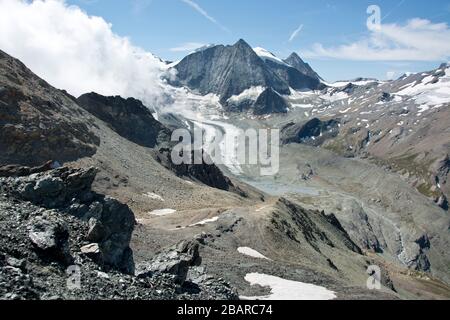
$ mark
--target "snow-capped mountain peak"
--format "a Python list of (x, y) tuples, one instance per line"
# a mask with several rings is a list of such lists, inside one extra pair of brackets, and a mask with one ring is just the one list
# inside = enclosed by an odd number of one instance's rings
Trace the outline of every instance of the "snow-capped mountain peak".
[(284, 65), (287, 65), (283, 60), (279, 58), (268, 50), (261, 47), (256, 47), (252, 49), (255, 51), (255, 52), (261, 59), (266, 60), (270, 60), (277, 63)]

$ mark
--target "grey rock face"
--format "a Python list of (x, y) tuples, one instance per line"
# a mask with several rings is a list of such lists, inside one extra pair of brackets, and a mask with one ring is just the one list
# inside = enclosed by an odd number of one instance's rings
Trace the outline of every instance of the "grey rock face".
[(131, 98), (125, 99), (118, 96), (112, 97), (107, 97), (94, 93), (90, 93), (80, 96), (77, 100), (79, 105), (95, 116), (108, 124), (112, 129), (125, 138), (140, 145), (152, 148), (159, 143), (166, 141), (170, 138), (170, 131), (157, 121), (153, 117), (149, 109), (143, 105), (141, 101)]
[(0, 169), (0, 177), (14, 177), (27, 176), (36, 173), (44, 172), (59, 167), (59, 163), (51, 161), (48, 161), (42, 165), (34, 167), (30, 167), (17, 165), (9, 165), (1, 166)]
[[(390, 239), (385, 239), (380, 231), (378, 226), (384, 222), (373, 221), (369, 216), (364, 209), (358, 202), (350, 200), (345, 200), (340, 204), (341, 208), (341, 212), (339, 215), (339, 220), (352, 239), (363, 249), (372, 251), (378, 253), (382, 253), (388, 245), (387, 246), (386, 241), (394, 243), (397, 243), (398, 236), (396, 230), (390, 230)], [(400, 250), (403, 248), (399, 247), (395, 250)], [(386, 226), (387, 229), (390, 226)]]
[(10, 193), (20, 198), (48, 208), (54, 208), (63, 206), (74, 197), (83, 197), (86, 193), (90, 193), (90, 189), (97, 172), (96, 168), (91, 168), (79, 170), (66, 167), (62, 167), (48, 172), (35, 174), (29, 176), (17, 178), (8, 178), (4, 179), (0, 189)]
[(334, 245), (327, 235), (314, 220), (313, 221), (309, 215), (311, 213), (307, 211), (284, 198), (279, 198), (278, 205), (284, 208), (289, 214), (289, 219), (287, 219), (280, 214), (274, 212), (271, 222), (275, 229), (284, 233), (290, 239), (298, 243), (305, 241), (316, 251), (320, 252), (319, 244), (323, 243), (330, 247), (334, 247)]
[[(304, 73), (300, 71), (296, 68), (269, 60), (266, 60), (265, 62), (268, 68), (281, 79), (285, 82), (291, 87), (296, 90), (308, 89), (315, 90), (322, 90), (325, 86), (320, 81), (317, 75), (310, 75), (309, 72)], [(310, 70), (314, 73), (314, 71)]]
[(183, 284), (186, 280), (190, 267), (201, 265), (201, 258), (199, 254), (199, 242), (195, 240), (191, 241), (184, 241), (160, 253), (151, 262), (140, 265), (137, 267), (136, 274), (139, 277), (144, 277), (156, 273), (165, 273), (173, 275), (176, 283)]
[(85, 240), (95, 242), (98, 247), (99, 254), (95, 256), (95, 261), (106, 268), (114, 268), (127, 273), (133, 273), (134, 269), (132, 254), (129, 245), (135, 222), (134, 215), (127, 205), (123, 204), (112, 198), (96, 194), (91, 191), (91, 187), (97, 172), (96, 168), (80, 169), (73, 169), (66, 167), (24, 177), (14, 178), (1, 178), (1, 191), (20, 199), (25, 200), (47, 209), (56, 209), (52, 211), (46, 211), (43, 215), (31, 220), (29, 224), (29, 237), (38, 249), (49, 252), (67, 262), (70, 260), (66, 242), (68, 235), (61, 214), (69, 214), (77, 218), (86, 229)]
[[(405, 244), (402, 251), (399, 255), (399, 257), (405, 265), (409, 268), (415, 270), (429, 272), (431, 267), (431, 265), (427, 255), (431, 245), (427, 234), (423, 234), (419, 236), (413, 241), (410, 241)], [(414, 239), (414, 235), (411, 235), (408, 237)]]
[(240, 40), (232, 46), (225, 46), (221, 45), (208, 48), (192, 54), (186, 57), (179, 63), (175, 67), (177, 74), (177, 80), (171, 83), (178, 85), (182, 85), (195, 90), (202, 94), (212, 93), (219, 94), (223, 103), (233, 95), (237, 95), (245, 90), (255, 86), (261, 86), (271, 88), (282, 94), (290, 94), (289, 86), (266, 66), (264, 62), (244, 40)]
[(336, 137), (339, 132), (339, 120), (332, 119), (327, 121), (323, 121), (317, 118), (312, 119), (304, 123), (290, 123), (282, 128), (281, 135), (281, 140), (284, 144), (293, 143), (303, 143), (315, 146), (321, 145), (325, 140)]
[(69, 236), (67, 228), (63, 220), (58, 218), (54, 212), (48, 211), (41, 216), (38, 216), (30, 220), (28, 225), (29, 233), (29, 238), (37, 250), (42, 253), (51, 256), (65, 264), (69, 264), (73, 260), (70, 253), (68, 241)]
[(283, 60), (283, 61), (291, 66), (297, 70), (304, 75), (317, 80), (320, 81), (321, 77), (311, 68), (309, 64), (305, 63), (294, 51), (287, 59)]
[(286, 113), (288, 109), (288, 103), (276, 92), (272, 88), (268, 88), (263, 92), (261, 94), (256, 101), (253, 106), (253, 111), (255, 115), (264, 115), (274, 113)]
[(185, 164), (175, 165), (171, 158), (171, 154), (172, 150), (168, 148), (161, 148), (156, 155), (156, 160), (162, 164), (163, 166), (172, 171), (178, 176), (191, 178), (211, 187), (226, 191), (231, 191), (243, 195), (241, 190), (237, 187), (233, 185), (232, 181), (227, 177), (223, 173), (215, 164), (209, 164), (205, 163), (199, 164)]
[[(287, 112), (287, 102), (282, 103), (280, 98), (274, 95), (290, 95), (290, 87), (297, 90), (305, 89), (319, 90), (325, 88), (317, 74), (296, 55), (288, 58), (286, 63), (278, 62), (260, 58), (244, 40), (239, 40), (234, 46), (215, 46), (200, 50), (188, 56), (175, 66), (177, 73), (177, 79), (169, 82), (175, 85), (184, 86), (197, 91), (201, 94), (214, 93), (220, 96), (222, 104), (227, 111), (240, 112), (254, 109), (255, 114), (265, 114), (273, 112)], [(232, 96), (241, 94), (244, 90), (259, 86), (271, 91), (262, 94), (260, 101), (256, 104), (251, 100), (236, 102), (226, 101)], [(276, 106), (272, 101), (276, 100)]]

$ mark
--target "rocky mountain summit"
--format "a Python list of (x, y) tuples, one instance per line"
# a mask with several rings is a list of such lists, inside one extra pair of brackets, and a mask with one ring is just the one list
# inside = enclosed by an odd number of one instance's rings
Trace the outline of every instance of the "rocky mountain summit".
[(313, 70), (309, 64), (303, 61), (297, 53), (293, 52), (289, 57), (283, 60), (286, 63), (296, 69), (303, 74), (308, 76), (319, 81), (323, 79)]
[(218, 46), (210, 47), (187, 56), (174, 67), (177, 72), (177, 79), (173, 84), (183, 85), (195, 90), (198, 90), (201, 94), (214, 93), (219, 95), (224, 102), (233, 95), (238, 95), (250, 87), (257, 86), (271, 87), (278, 92), (288, 94), (290, 89), (282, 80), (266, 67), (264, 63), (247, 43), (242, 39), (231, 46)]
[[(173, 67), (176, 71), (176, 80), (169, 81), (174, 85), (187, 87), (203, 95), (211, 93), (218, 95), (223, 106), (230, 111), (245, 111), (255, 109), (255, 114), (269, 114), (275, 112), (284, 112), (286, 104), (278, 98), (275, 103), (271, 100), (261, 107), (261, 102), (266, 99), (267, 91), (253, 107), (245, 101), (240, 101), (243, 103), (230, 102), (230, 98), (237, 97), (247, 90), (257, 87), (263, 88), (280, 95), (290, 95), (290, 88), (299, 89), (316, 89), (324, 87), (317, 76), (308, 65), (295, 58), (295, 67), (276, 59), (268, 58), (268, 54), (263, 54), (259, 51), (250, 47), (243, 39), (231, 46), (210, 46), (189, 55)], [(252, 102), (258, 99), (257, 95)]]

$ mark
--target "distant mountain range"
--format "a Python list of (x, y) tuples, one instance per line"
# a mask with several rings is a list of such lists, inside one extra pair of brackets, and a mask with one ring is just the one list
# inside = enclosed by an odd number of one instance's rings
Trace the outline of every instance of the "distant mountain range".
[[(305, 62), (295, 52), (283, 60), (264, 48), (253, 48), (242, 39), (233, 45), (211, 45), (197, 50), (172, 66), (178, 75), (171, 85), (186, 87), (199, 95), (214, 94), (219, 96), (221, 106), (225, 112), (249, 113), (255, 116), (273, 116), (277, 114), (290, 114), (287, 118), (293, 120), (283, 132), (285, 141), (305, 143), (330, 149), (347, 157), (363, 156), (372, 157), (406, 176), (409, 182), (442, 207), (447, 209), (450, 190), (447, 184), (435, 181), (447, 181), (450, 138), (448, 126), (450, 119), (446, 106), (450, 101), (450, 68), (446, 63), (431, 71), (414, 74), (405, 74), (396, 80), (386, 81), (362, 77), (347, 81), (326, 82)], [(413, 165), (405, 159), (413, 161)]]

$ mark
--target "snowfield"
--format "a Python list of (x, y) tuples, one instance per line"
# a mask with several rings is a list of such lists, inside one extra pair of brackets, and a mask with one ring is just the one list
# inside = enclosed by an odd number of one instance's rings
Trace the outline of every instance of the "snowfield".
[(205, 225), (206, 224), (218, 221), (219, 217), (217, 216), (218, 217), (208, 218), (210, 219), (205, 219), (199, 222), (189, 225), (189, 227)]
[(270, 259), (266, 257), (257, 251), (248, 247), (240, 247), (236, 250), (240, 253), (254, 258), (270, 260)]
[(144, 196), (154, 200), (158, 200), (163, 202), (165, 201), (160, 195), (150, 192), (146, 192), (148, 193), (144, 193)]
[(172, 209), (158, 209), (160, 210), (155, 210), (148, 213), (151, 215), (160, 216), (164, 216), (170, 214), (172, 214), (176, 212), (176, 210)]
[(281, 59), (277, 57), (269, 51), (263, 48), (259, 47), (257, 47), (253, 48), (254, 51), (258, 56), (264, 60), (270, 60), (276, 63), (288, 66), (290, 65), (287, 64)]
[[(450, 67), (445, 68), (445, 75), (437, 79), (433, 76), (428, 76), (422, 79), (422, 81), (418, 83), (414, 82), (403, 87), (397, 94), (404, 96), (411, 96), (419, 104), (425, 104), (429, 106), (444, 104), (450, 102)], [(431, 83), (436, 80), (438, 80), (434, 83)]]
[(234, 95), (230, 97), (227, 101), (227, 102), (232, 103), (239, 103), (243, 101), (250, 100), (256, 101), (257, 99), (266, 88), (261, 86), (256, 86), (245, 90), (238, 95)]
[(250, 273), (245, 276), (245, 280), (252, 285), (258, 285), (271, 288), (271, 292), (268, 296), (251, 297), (241, 296), (240, 298), (244, 300), (331, 300), (337, 298), (334, 292), (320, 286), (295, 281), (287, 280), (274, 276), (257, 273)]

